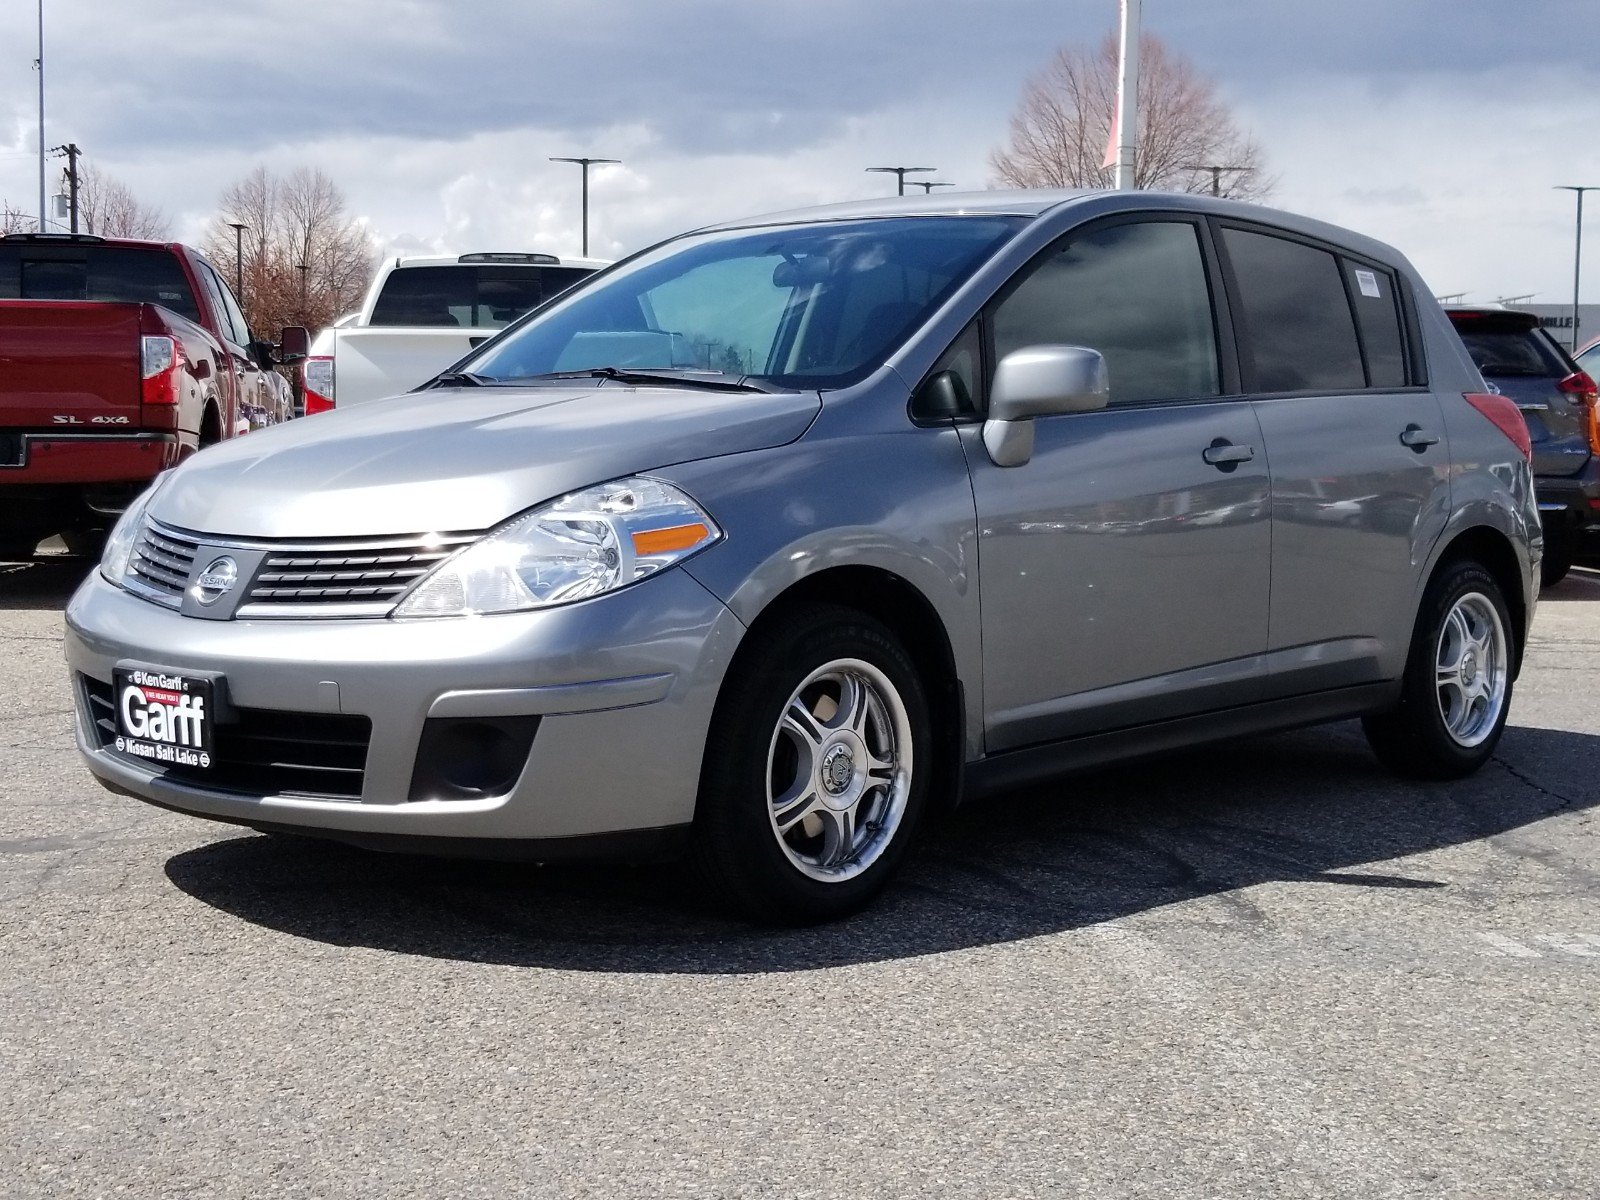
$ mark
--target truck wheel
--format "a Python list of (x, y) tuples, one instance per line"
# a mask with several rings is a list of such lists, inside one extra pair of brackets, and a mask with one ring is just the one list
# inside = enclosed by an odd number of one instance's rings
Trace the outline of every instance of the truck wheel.
[(199, 448), (203, 449), (219, 442), (222, 438), (221, 421), (216, 409), (208, 406), (202, 420), (199, 441)]
[(876, 895), (901, 862), (927, 799), (931, 764), (930, 717), (923, 684), (909, 655), (888, 627), (860, 612), (831, 604), (799, 609), (752, 635), (725, 683), (707, 740), (696, 821), (696, 853), (708, 883), (738, 915), (763, 923), (794, 924), (834, 919), (863, 907)]
[(1475, 771), (1492, 756), (1506, 722), (1512, 690), (1515, 635), (1499, 585), (1479, 563), (1468, 560), (1445, 564), (1430, 582), (1421, 605), (1403, 678), (1401, 702), (1393, 711), (1364, 718), (1363, 727), (1372, 750), (1383, 765), (1402, 777), (1439, 780), (1461, 778)]
[(103, 551), (108, 532), (104, 529), (93, 529), (81, 528), (63, 532), (59, 535), (69, 554), (79, 557), (90, 558), (99, 558)]

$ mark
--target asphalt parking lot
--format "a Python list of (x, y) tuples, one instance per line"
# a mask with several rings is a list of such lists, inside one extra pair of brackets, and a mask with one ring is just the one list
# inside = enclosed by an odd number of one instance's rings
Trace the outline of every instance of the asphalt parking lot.
[(61, 608), (84, 563), (51, 559), (0, 571), (0, 637), (8, 678), (0, 807), (0, 1178), (5, 1196), (1005, 1196), (1587, 1197), (1600, 1191), (1600, 826), (1600, 572), (1578, 571), (1543, 601), (1507, 733), (1492, 767), (1460, 785), (1402, 785), (1379, 771), (1352, 724), (1262, 738), (1052, 785), (955, 815), (926, 838), (901, 882), (875, 910), (830, 928), (772, 933), (720, 922), (674, 868), (544, 869), (385, 857), (198, 822), (103, 792), (76, 763), (60, 644)]

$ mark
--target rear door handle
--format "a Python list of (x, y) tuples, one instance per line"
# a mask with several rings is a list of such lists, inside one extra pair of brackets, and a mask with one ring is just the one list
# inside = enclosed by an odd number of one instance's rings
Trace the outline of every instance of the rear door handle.
[(1439, 436), (1432, 433), (1415, 424), (1410, 424), (1400, 435), (1400, 441), (1408, 447), (1420, 453), (1430, 446), (1437, 444), (1440, 440)]
[(1253, 447), (1233, 444), (1225, 439), (1217, 438), (1202, 453), (1202, 458), (1207, 464), (1219, 467), (1224, 470), (1231, 470), (1239, 463), (1253, 460), (1254, 454)]

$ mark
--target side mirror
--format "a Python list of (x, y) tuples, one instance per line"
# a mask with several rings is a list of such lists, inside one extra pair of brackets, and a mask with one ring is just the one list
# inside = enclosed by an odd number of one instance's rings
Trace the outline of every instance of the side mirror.
[(983, 442), (993, 462), (1000, 467), (1020, 466), (1028, 462), (1033, 453), (1034, 435), (1032, 417), (1104, 409), (1109, 399), (1108, 375), (1102, 354), (1090, 348), (1060, 345), (1038, 345), (1011, 352), (998, 363), (990, 393), (988, 416), (983, 425)]
[(264, 371), (271, 370), (275, 364), (274, 349), (271, 343), (262, 339), (254, 339), (248, 344), (247, 349), (252, 360)]
[(310, 337), (306, 327), (290, 326), (284, 327), (281, 333), (278, 355), (278, 362), (287, 364), (305, 358), (309, 353)]

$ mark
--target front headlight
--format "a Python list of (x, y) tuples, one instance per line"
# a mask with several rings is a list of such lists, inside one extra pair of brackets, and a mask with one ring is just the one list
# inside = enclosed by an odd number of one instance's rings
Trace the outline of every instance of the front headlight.
[(453, 557), (440, 564), (405, 596), (392, 614), (399, 618), (499, 613), (548, 607), (600, 595), (626, 586), (685, 559), (723, 536), (713, 520), (680, 490), (661, 482), (634, 476), (564, 496), (510, 520)]
[(145, 513), (152, 499), (164, 484), (171, 471), (166, 471), (157, 476), (153, 483), (124, 511), (107, 538), (99, 567), (102, 576), (120, 588), (142, 528)]

